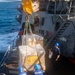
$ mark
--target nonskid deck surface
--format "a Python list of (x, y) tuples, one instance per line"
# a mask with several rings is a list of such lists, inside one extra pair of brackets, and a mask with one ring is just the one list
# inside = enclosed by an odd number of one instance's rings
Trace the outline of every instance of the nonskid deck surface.
[(6, 62), (6, 66), (8, 69), (8, 74), (6, 75), (18, 75), (18, 65), (19, 57), (19, 53), (18, 49), (16, 50), (11, 52), (9, 57)]
[[(75, 75), (75, 64), (70, 63), (66, 58), (62, 57), (60, 57), (60, 59), (56, 62), (54, 63), (56, 64), (51, 63), (50, 59), (49, 62), (50, 64), (48, 70), (49, 72), (44, 75)], [(19, 50), (18, 49), (15, 51), (11, 52), (10, 60), (8, 61), (9, 63), (8, 66), (9, 64), (8, 68), (9, 66), (9, 74), (7, 75), (18, 75), (18, 65), (19, 57), (18, 59), (19, 55), (18, 57), (19, 53)], [(11, 59), (11, 62), (9, 62), (10, 61)], [(47, 61), (46, 63), (48, 63)], [(30, 73), (29, 75), (31, 75)], [(53, 66), (52, 67), (52, 65), (53, 65)]]
[[(46, 62), (47, 70), (48, 70), (46, 74), (44, 75), (75, 75), (75, 64), (70, 63), (67, 61), (68, 60), (62, 57), (60, 57), (60, 58), (53, 66), (53, 63), (51, 63), (50, 59), (49, 59), (44, 62)], [(3, 71), (1, 73), (5, 73), (7, 75), (18, 75), (19, 74), (18, 69), (19, 64), (18, 66), (19, 58), (19, 52), (18, 48), (16, 48), (12, 51), (11, 52), (9, 58), (7, 59), (5, 64), (3, 68)], [(46, 50), (46, 58), (45, 56), (46, 60), (48, 57), (48, 52), (47, 51), (49, 50)], [(21, 45), (21, 42), (20, 39), (18, 45)], [(50, 65), (47, 66), (48, 63)], [(29, 75), (31, 75), (30, 73)], [(0, 75), (1, 75), (2, 74), (0, 74)]]
[(48, 75), (75, 75), (75, 64), (69, 62), (66, 58), (62, 57), (60, 57), (60, 59), (56, 62), (55, 62), (54, 66), (53, 63), (50, 63), (51, 66), (53, 65), (53, 67), (51, 67), (50, 68)]
[[(62, 57), (53, 65), (53, 63), (51, 63), (51, 61), (49, 60), (49, 63), (50, 63), (49, 68), (48, 68), (48, 73), (46, 73), (45, 75), (75, 75), (75, 64), (69, 63), (65, 58)], [(4, 69), (4, 72), (6, 71), (6, 75), (18, 75), (18, 61), (19, 61), (19, 56), (18, 56), (19, 55), (19, 52), (18, 49), (14, 51), (11, 52), (9, 59), (6, 61), (6, 68)], [(47, 62), (46, 62), (47, 63)], [(53, 65), (53, 66), (52, 65)]]

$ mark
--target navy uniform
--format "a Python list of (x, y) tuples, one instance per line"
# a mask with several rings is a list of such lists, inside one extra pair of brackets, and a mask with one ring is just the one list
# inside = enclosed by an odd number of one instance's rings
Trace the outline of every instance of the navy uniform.
[(18, 75), (27, 75), (27, 73), (26, 72), (22, 72)]
[(43, 71), (41, 70), (40, 65), (36, 64), (35, 63), (34, 69), (36, 70), (32, 73), (34, 73), (34, 75), (43, 75)]
[(53, 55), (51, 59), (52, 59), (52, 62), (54, 62), (58, 60), (58, 55), (59, 57), (60, 53), (59, 43), (56, 43), (54, 46), (53, 50), (51, 51), (53, 51)]
[(23, 68), (21, 67), (19, 67), (19, 74), (17, 75), (27, 75), (27, 73), (25, 72), (23, 72)]
[(34, 75), (43, 75), (43, 71), (41, 70), (36, 70), (35, 72), (34, 70)]

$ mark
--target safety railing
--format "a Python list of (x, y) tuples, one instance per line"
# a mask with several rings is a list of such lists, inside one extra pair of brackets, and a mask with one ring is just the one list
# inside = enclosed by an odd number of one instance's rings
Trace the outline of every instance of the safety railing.
[(15, 49), (13, 48), (17, 47), (17, 43), (19, 40), (19, 36), (18, 34), (14, 40), (13, 40), (11, 45), (11, 49)]
[(23, 5), (18, 5), (17, 8), (18, 11), (22, 13), (22, 9), (23, 11), (22, 6)]
[(17, 36), (13, 41), (11, 45), (9, 45), (1, 61), (0, 62), (0, 67), (2, 67), (4, 63), (10, 54), (13, 49), (17, 47), (17, 41), (19, 41), (19, 35), (17, 35)]
[(20, 14), (16, 16), (15, 18), (20, 24), (22, 19), (22, 14)]
[(2, 66), (4, 62), (7, 57), (8, 53), (9, 55), (10, 50), (10, 46), (9, 45), (1, 61), (0, 62), (0, 68)]
[(41, 0), (39, 1), (40, 3), (40, 8), (39, 6), (40, 11), (46, 11), (47, 3), (48, 5), (49, 1), (45, 1)]

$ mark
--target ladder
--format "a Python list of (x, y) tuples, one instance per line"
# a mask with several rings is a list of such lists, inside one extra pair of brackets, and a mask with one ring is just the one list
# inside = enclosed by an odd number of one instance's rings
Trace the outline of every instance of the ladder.
[(71, 21), (67, 20), (69, 21), (63, 22), (63, 23), (54, 35), (50, 40), (46, 46), (45, 49), (52, 48), (54, 44), (59, 38), (64, 31), (66, 30), (69, 25), (70, 25)]

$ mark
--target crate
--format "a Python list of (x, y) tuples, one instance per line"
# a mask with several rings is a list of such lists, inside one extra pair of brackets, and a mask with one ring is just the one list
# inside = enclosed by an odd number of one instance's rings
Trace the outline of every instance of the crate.
[(30, 45), (19, 46), (19, 66), (24, 66), (24, 68), (30, 71), (34, 70), (34, 65), (37, 63), (39, 63), (42, 69), (45, 70), (46, 69), (45, 64), (45, 51), (43, 47), (39, 44), (36, 44), (36, 47), (35, 45), (29, 46)]

